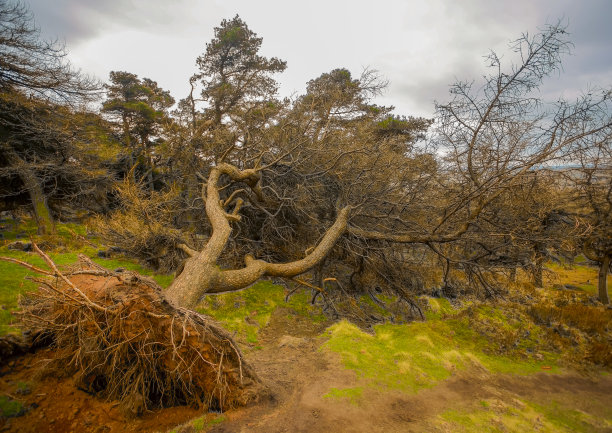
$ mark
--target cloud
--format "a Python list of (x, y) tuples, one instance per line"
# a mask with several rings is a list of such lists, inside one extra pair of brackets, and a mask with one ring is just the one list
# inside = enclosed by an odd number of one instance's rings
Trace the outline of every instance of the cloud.
[(223, 9), (217, 6), (214, 0), (180, 0), (171, 2), (164, 0), (53, 0), (26, 0), (45, 36), (65, 40), (70, 47), (74, 47), (93, 38), (102, 37), (107, 34), (125, 29), (145, 31), (153, 34), (174, 33), (183, 34), (192, 30), (198, 26), (199, 14), (189, 12), (205, 10), (211, 13), (216, 14)]
[(187, 94), (187, 78), (195, 72), (195, 58), (204, 51), (205, 44), (212, 38), (214, 26), (238, 13), (263, 40), (262, 53), (267, 56), (276, 56), (288, 62), (288, 70), (278, 77), (283, 96), (304, 91), (306, 82), (334, 68), (347, 67), (357, 76), (365, 66), (375, 69), (390, 81), (389, 91), (377, 102), (397, 106), (397, 113), (427, 115), (433, 114), (433, 100), (447, 100), (449, 84), (457, 80), (479, 79), (485, 71), (483, 57), (491, 48), (504, 56), (504, 61), (510, 60), (506, 45), (526, 31), (533, 33), (546, 23), (554, 23), (560, 18), (567, 21), (575, 44), (574, 53), (565, 60), (565, 73), (560, 77), (552, 77), (544, 94), (574, 94), (588, 85), (610, 86), (612, 71), (612, 27), (608, 23), (612, 10), (612, 2), (605, 0), (556, 0), (493, 2), (489, 0), (430, 1), (384, 0), (375, 4), (369, 0), (311, 0), (307, 2), (288, 2), (284, 0), (236, 0), (229, 2), (213, 0), (28, 0), (44, 35), (65, 39), (74, 63), (85, 71), (106, 79), (110, 70), (125, 70), (154, 79), (178, 99)]

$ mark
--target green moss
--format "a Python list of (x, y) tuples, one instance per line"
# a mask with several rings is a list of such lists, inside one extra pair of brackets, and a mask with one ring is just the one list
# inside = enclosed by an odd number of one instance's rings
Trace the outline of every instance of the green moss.
[(7, 418), (14, 417), (22, 415), (26, 411), (22, 403), (16, 400), (11, 399), (7, 396), (0, 396), (0, 418)]
[(199, 432), (204, 429), (206, 421), (206, 416), (203, 417), (199, 418), (198, 418), (192, 421), (191, 422), (192, 427), (194, 428), (196, 432)]
[(15, 392), (22, 395), (29, 394), (31, 391), (31, 387), (29, 383), (20, 381), (21, 382), (17, 382), (17, 384)]
[(561, 406), (558, 402), (553, 401), (552, 403), (544, 405), (533, 403), (528, 403), (532, 408), (545, 416), (547, 420), (557, 428), (562, 429), (561, 431), (578, 432), (588, 432), (593, 431), (593, 424), (594, 420), (592, 416), (583, 412), (573, 409)]
[(353, 405), (358, 405), (362, 397), (363, 393), (363, 387), (354, 387), (352, 388), (345, 388), (341, 389), (337, 388), (331, 388), (329, 392), (324, 395), (323, 394), (323, 398), (335, 400), (341, 400), (346, 399)]
[(207, 423), (207, 427), (210, 427), (221, 423), (225, 421), (226, 419), (224, 415), (218, 415), (218, 416), (212, 419)]
[[(365, 333), (356, 326), (346, 321), (342, 321), (331, 326), (325, 333), (330, 338), (322, 347), (340, 354), (346, 367), (353, 370), (376, 386), (414, 392), (434, 385), (441, 380), (448, 378), (453, 371), (475, 366), (483, 367), (492, 372), (526, 374), (544, 371), (557, 371), (556, 356), (545, 352), (539, 360), (524, 357), (494, 354), (490, 351), (491, 339), (474, 330), (474, 321), (465, 315), (441, 320), (434, 320), (403, 325), (385, 324), (374, 326), (374, 334)], [(484, 310), (495, 315), (491, 310)], [(496, 327), (498, 322), (491, 322)]]
[[(359, 302), (368, 306), (374, 312), (379, 315), (383, 317), (389, 317), (391, 314), (389, 310), (385, 308), (383, 308), (372, 300), (369, 295), (363, 295), (359, 298)], [(392, 303), (396, 299), (389, 297), (378, 296), (378, 298), (383, 304), (387, 305)]]
[(424, 312), (426, 319), (429, 320), (439, 319), (443, 317), (456, 314), (457, 312), (452, 306), (448, 300), (444, 298), (434, 298), (426, 296), (422, 298), (427, 301), (427, 303), (429, 308)]
[(448, 410), (442, 413), (439, 417), (445, 430), (470, 433), (493, 432), (521, 433), (527, 431), (552, 432), (589, 432), (598, 431), (610, 425), (608, 421), (599, 419), (586, 413), (564, 407), (555, 402), (542, 405), (529, 402), (516, 400), (509, 402), (503, 402), (499, 400), (488, 400), (482, 402), (481, 406), (470, 409), (454, 410)]
[(218, 415), (209, 413), (203, 416), (190, 421), (189, 424), (196, 432), (200, 432), (208, 430), (211, 427), (221, 423), (226, 420), (225, 415), (221, 414)]
[(198, 312), (212, 316), (223, 324), (228, 330), (237, 332), (238, 337), (253, 345), (258, 344), (257, 334), (260, 329), (267, 325), (274, 310), (280, 306), (286, 307), (298, 314), (308, 318), (315, 322), (321, 322), (325, 320), (319, 308), (309, 303), (309, 295), (305, 291), (297, 292), (285, 304), (285, 295), (284, 288), (267, 281), (261, 281), (242, 291), (205, 297), (197, 309)]

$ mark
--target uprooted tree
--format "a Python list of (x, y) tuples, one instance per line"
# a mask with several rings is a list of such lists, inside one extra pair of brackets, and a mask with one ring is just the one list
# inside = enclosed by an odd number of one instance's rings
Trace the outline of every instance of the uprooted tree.
[[(545, 77), (560, 68), (560, 55), (568, 46), (563, 28), (554, 25), (534, 37), (524, 36), (513, 45), (522, 62), (506, 71), (494, 53), (488, 58), (494, 70), (480, 89), (468, 83), (456, 83), (450, 103), (438, 105), (432, 144), (421, 140), (432, 123), (429, 119), (394, 116), (391, 108), (374, 105), (371, 100), (385, 85), (369, 70), (356, 79), (345, 69), (336, 69), (309, 82), (305, 94), (292, 101), (276, 99), (276, 84), (270, 76), (285, 69), (284, 61), (258, 56), (261, 41), (238, 17), (224, 21), (198, 62), (201, 71), (192, 78), (191, 96), (181, 101), (173, 119), (147, 126), (142, 141), (162, 183), (149, 181), (142, 196), (152, 200), (165, 194), (154, 189), (165, 182), (171, 207), (147, 207), (145, 198), (135, 206), (147, 218), (126, 217), (127, 206), (110, 217), (119, 219), (112, 227), (114, 239), (134, 245), (152, 260), (159, 262), (164, 256), (121, 234), (139, 231), (142, 224), (156, 227), (147, 233), (169, 233), (159, 250), (174, 249), (185, 257), (182, 270), (165, 293), (153, 283), (128, 273), (107, 271), (87, 262), (62, 273), (47, 259), (54, 281), (40, 279), (42, 289), (24, 305), (24, 319), (55, 343), (58, 357), (85, 387), (110, 398), (119, 398), (132, 413), (153, 404), (200, 403), (219, 409), (253, 400), (261, 385), (229, 335), (205, 317), (192, 311), (203, 295), (244, 289), (264, 276), (292, 279), (311, 270), (317, 277), (311, 287), (321, 290), (317, 281), (326, 272), (356, 291), (381, 284), (407, 299), (406, 283), (407, 262), (442, 264), (444, 286), (453, 286), (452, 276), (461, 273), (467, 285), (481, 286), (488, 297), (496, 294), (496, 273), (519, 265), (537, 268), (558, 240), (558, 224), (567, 222), (557, 209), (556, 194), (536, 200), (532, 195), (548, 189), (545, 168), (576, 157), (592, 143), (608, 143), (612, 132), (608, 93), (589, 95), (575, 102), (546, 106), (533, 94)], [(164, 127), (164, 145), (152, 148), (146, 144)], [(89, 291), (82, 289), (83, 278), (92, 278)], [(172, 212), (177, 202), (190, 212)], [(511, 201), (521, 199), (525, 206), (513, 207)], [(161, 212), (164, 222), (153, 224)], [(134, 131), (125, 130), (126, 142)], [(194, 92), (201, 85), (201, 99)]]
[[(229, 239), (231, 232), (230, 222), (240, 219), (239, 211), (244, 201), (235, 193), (223, 202), (219, 195), (219, 182), (221, 175), (225, 174), (233, 181), (242, 181), (258, 193), (259, 169), (250, 169), (240, 170), (228, 163), (221, 163), (211, 169), (205, 189), (206, 213), (212, 227), (212, 232), (208, 241), (202, 251), (195, 251), (183, 244), (183, 247), (190, 257), (186, 261), (183, 271), (166, 291), (166, 297), (177, 306), (193, 308), (204, 293), (215, 293), (239, 290), (248, 286), (264, 276), (281, 277), (290, 278), (305, 273), (323, 260), (346, 229), (350, 210), (349, 205), (340, 210), (335, 222), (327, 231), (319, 243), (302, 259), (287, 263), (276, 264), (256, 259), (250, 255), (245, 256), (245, 267), (237, 270), (223, 270), (218, 267), (218, 261)], [(228, 212), (226, 208), (232, 205), (233, 209)]]
[[(265, 388), (253, 370), (243, 361), (243, 357), (230, 334), (209, 318), (187, 309), (173, 307), (165, 298), (160, 287), (154, 281), (131, 272), (106, 270), (81, 254), (78, 263), (61, 272), (49, 257), (34, 244), (34, 248), (52, 270), (45, 270), (11, 258), (0, 259), (15, 262), (44, 276), (32, 280), (39, 284), (39, 290), (30, 294), (22, 303), (21, 320), (29, 332), (29, 344), (40, 345), (45, 343), (56, 349), (43, 369), (44, 374), (71, 375), (79, 387), (102, 397), (118, 401), (127, 415), (138, 415), (154, 407), (192, 404), (206, 407), (212, 410), (222, 410), (256, 400), (265, 394)], [(29, 349), (25, 343), (15, 340), (12, 346), (5, 341), (0, 347), (0, 359)]]
[[(563, 101), (547, 106), (533, 94), (546, 77), (560, 68), (561, 54), (569, 49), (564, 29), (557, 24), (534, 36), (525, 35), (511, 46), (523, 61), (506, 70), (493, 52), (488, 59), (494, 71), (480, 88), (461, 82), (453, 86), (453, 101), (437, 105), (438, 119), (433, 138), (445, 155), (441, 159), (417, 146), (412, 136), (428, 126), (427, 121), (415, 128), (406, 120), (388, 116), (386, 109), (369, 104), (367, 96), (381, 87), (367, 75), (355, 81), (346, 70), (336, 70), (310, 82), (306, 94), (265, 126), (257, 129), (257, 143), (249, 142), (244, 121), (234, 125), (235, 117), (221, 117), (221, 124), (243, 142), (231, 144), (210, 170), (202, 195), (211, 229), (209, 240), (200, 251), (182, 244), (181, 248), (189, 255), (182, 272), (166, 293), (175, 304), (192, 307), (203, 294), (243, 289), (264, 275), (292, 278), (320, 264), (331, 266), (326, 257), (335, 252), (335, 259), (362, 268), (364, 260), (371, 268), (380, 264), (381, 252), (396, 244), (398, 251), (407, 251), (405, 245), (424, 245), (445, 264), (445, 274), (453, 267), (468, 275), (468, 282), (483, 286), (487, 294), (494, 294), (496, 270), (516, 266), (531, 267), (539, 284), (542, 261), (561, 241), (559, 233), (573, 234), (562, 225), (572, 224), (572, 216), (559, 213), (558, 202), (531, 199), (543, 191), (533, 180), (547, 177), (546, 168), (575, 157), (582, 147), (592, 148), (591, 143), (607, 143), (612, 132), (607, 91), (593, 92), (572, 103)], [(299, 214), (305, 214), (317, 230), (329, 225), (317, 244), (303, 244), (305, 255), (279, 264), (252, 257), (257, 245), (245, 254), (244, 267), (237, 269), (221, 269), (228, 264), (219, 260), (228, 246), (234, 254), (246, 248), (235, 248), (250, 232), (241, 222), (241, 213), (244, 206), (260, 209), (269, 226), (275, 221), (269, 215), (284, 215), (277, 226), (305, 225)], [(503, 209), (522, 194), (521, 201), (531, 200), (531, 209)], [(293, 191), (273, 179), (275, 173), (285, 178), (297, 176)], [(242, 239), (232, 237), (232, 224), (240, 228)], [(533, 221), (533, 230), (525, 227), (526, 218)], [(310, 238), (288, 237), (296, 243)], [(335, 206), (343, 202), (342, 211)], [(395, 256), (386, 253), (385, 260)]]

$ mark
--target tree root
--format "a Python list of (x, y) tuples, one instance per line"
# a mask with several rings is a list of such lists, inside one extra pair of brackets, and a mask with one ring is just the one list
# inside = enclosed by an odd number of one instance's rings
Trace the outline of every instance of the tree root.
[[(52, 343), (54, 358), (44, 367), (47, 373), (72, 375), (79, 388), (111, 400), (119, 400), (126, 413), (139, 416), (146, 409), (179, 405), (193, 405), (216, 410), (223, 410), (255, 401), (265, 393), (265, 388), (244, 359), (230, 335), (210, 318), (192, 311), (173, 307), (164, 297), (161, 288), (153, 281), (131, 272), (112, 272), (92, 263), (87, 257), (81, 257), (78, 265), (63, 274), (53, 265), (54, 278), (49, 277), (34, 279), (40, 286), (39, 290), (29, 294), (22, 300), (21, 323), (33, 334), (47, 336)], [(46, 261), (50, 259), (40, 252)]]

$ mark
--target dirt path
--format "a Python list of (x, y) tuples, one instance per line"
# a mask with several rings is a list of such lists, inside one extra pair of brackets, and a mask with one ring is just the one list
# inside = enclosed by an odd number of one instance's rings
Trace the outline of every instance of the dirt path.
[[(439, 415), (449, 409), (458, 410), (478, 407), (483, 400), (515, 405), (524, 399), (544, 403), (555, 402), (603, 417), (610, 416), (609, 407), (612, 402), (612, 378), (608, 376), (594, 379), (574, 373), (560, 375), (543, 373), (529, 376), (493, 375), (482, 369), (473, 368), (456, 374), (432, 388), (414, 394), (378, 389), (343, 366), (338, 355), (319, 349), (324, 340), (319, 337), (321, 330), (297, 319), (288, 326), (285, 311), (279, 309), (273, 316), (270, 324), (262, 334), (263, 350), (250, 353), (249, 358), (276, 397), (269, 403), (227, 413), (227, 421), (213, 428), (209, 432), (265, 432), (269, 433), (294, 432), (386, 432), (432, 432), (447, 431), (439, 421)], [(352, 402), (346, 398), (329, 398), (323, 397), (333, 388), (343, 389), (351, 387), (363, 387), (363, 393), (358, 402)], [(604, 428), (597, 431), (612, 431), (612, 428)]]
[[(521, 408), (523, 399), (544, 404), (553, 402), (609, 420), (612, 403), (612, 376), (600, 376), (595, 379), (574, 373), (561, 375), (546, 373), (528, 376), (494, 375), (476, 367), (455, 373), (450, 379), (441, 382), (434, 387), (412, 394), (377, 387), (344, 367), (338, 355), (320, 348), (325, 340), (320, 335), (326, 324), (314, 324), (306, 318), (291, 314), (290, 310), (279, 308), (273, 314), (269, 324), (259, 334), (260, 350), (252, 349), (246, 355), (274, 395), (270, 401), (225, 413), (225, 422), (201, 430), (189, 424), (174, 429), (178, 433), (194, 433), (200, 431), (235, 433), (326, 432), (435, 432), (454, 431), (441, 421), (440, 414), (451, 409), (457, 411), (478, 409), (484, 400), (505, 409), (510, 405)], [(1, 371), (0, 383), (3, 393), (15, 392), (21, 382), (32, 384), (29, 394), (16, 396), (32, 408), (26, 415), (4, 421), (0, 426), (0, 431), (19, 432), (76, 432), (117, 433), (165, 431), (203, 414), (191, 408), (173, 408), (147, 414), (139, 419), (126, 419), (115, 404), (103, 402), (75, 388), (71, 381), (50, 378), (39, 381), (33, 379), (36, 364), (46, 357), (43, 351), (23, 358)], [(353, 388), (361, 390), (358, 400), (342, 397), (329, 397), (332, 388), (340, 389)], [(605, 423), (592, 431), (612, 431)], [(539, 430), (536, 423), (532, 431)]]

